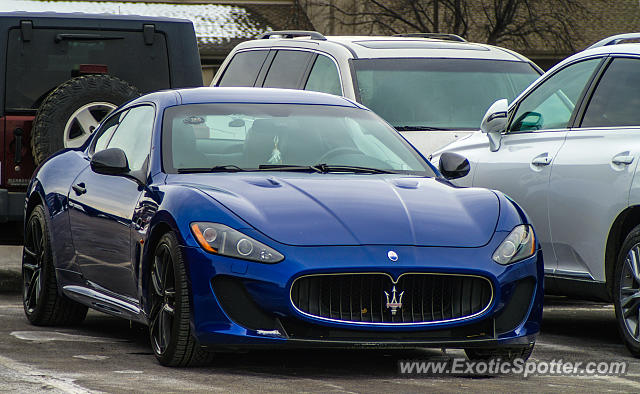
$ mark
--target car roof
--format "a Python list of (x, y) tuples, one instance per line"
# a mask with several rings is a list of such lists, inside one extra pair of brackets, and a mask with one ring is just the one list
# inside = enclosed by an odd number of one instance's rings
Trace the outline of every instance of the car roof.
[(423, 57), (446, 58), (465, 58), (514, 61), (529, 61), (525, 57), (507, 49), (485, 44), (429, 38), (381, 36), (327, 36), (325, 40), (302, 38), (275, 38), (251, 40), (238, 45), (237, 50), (252, 48), (291, 47), (322, 50), (329, 52), (334, 51), (349, 51), (352, 58), (400, 58)]
[(607, 45), (588, 48), (569, 57), (557, 64), (545, 73), (545, 76), (558, 69), (562, 68), (566, 65), (580, 59), (602, 56), (606, 55), (623, 56), (627, 55), (640, 56), (640, 43), (620, 43), (613, 45)]
[(135, 104), (143, 101), (164, 100), (170, 95), (178, 95), (177, 102), (182, 105), (208, 103), (249, 103), (321, 105), (339, 106), (366, 109), (366, 108), (344, 97), (324, 93), (301, 90), (287, 89), (240, 87), (201, 87), (185, 89), (166, 90), (143, 96), (130, 104)]

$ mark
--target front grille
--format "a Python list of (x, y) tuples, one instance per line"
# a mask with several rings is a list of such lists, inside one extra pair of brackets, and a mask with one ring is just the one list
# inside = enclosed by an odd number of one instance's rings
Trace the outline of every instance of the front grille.
[(493, 297), (491, 282), (487, 279), (475, 276), (448, 274), (404, 274), (394, 283), (389, 275), (382, 273), (368, 273), (366, 274), (324, 274), (304, 276), (295, 280), (291, 289), (291, 299), (295, 307), (303, 313), (321, 318), (348, 322), (394, 324), (429, 323), (446, 321), (464, 318), (479, 314), (489, 307)]

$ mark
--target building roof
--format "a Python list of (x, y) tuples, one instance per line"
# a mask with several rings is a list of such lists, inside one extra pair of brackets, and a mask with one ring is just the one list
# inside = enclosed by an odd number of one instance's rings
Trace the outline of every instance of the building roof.
[(151, 2), (85, 1), (1, 0), (0, 5), (0, 12), (19, 11), (40, 12), (44, 11), (61, 12), (77, 12), (151, 16), (157, 16), (188, 19), (193, 22), (202, 58), (220, 56), (224, 57), (237, 43), (254, 38), (267, 31), (291, 28), (310, 27), (310, 23), (305, 14), (293, 2), (289, 4), (280, 2), (272, 4), (183, 4)]

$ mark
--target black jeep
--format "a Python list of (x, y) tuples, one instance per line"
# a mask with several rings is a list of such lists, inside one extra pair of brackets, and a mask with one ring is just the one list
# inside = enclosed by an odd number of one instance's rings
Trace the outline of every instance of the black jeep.
[(187, 20), (137, 16), (11, 12), (0, 14), (0, 53), (7, 55), (0, 63), (0, 215), (1, 239), (9, 226), (5, 223), (22, 223), (24, 207), (24, 193), (35, 167), (53, 153), (64, 148), (81, 146), (105, 115), (119, 105), (141, 94), (160, 89), (202, 86), (203, 82), (196, 39), (192, 23)]

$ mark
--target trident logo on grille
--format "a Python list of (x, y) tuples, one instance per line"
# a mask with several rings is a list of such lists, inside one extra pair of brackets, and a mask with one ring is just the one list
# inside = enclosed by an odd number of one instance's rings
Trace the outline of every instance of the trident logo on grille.
[(402, 306), (402, 299), (404, 292), (405, 291), (400, 292), (397, 298), (397, 292), (395, 286), (393, 286), (392, 291), (392, 297), (390, 302), (389, 298), (390, 294), (386, 291), (384, 291), (386, 298), (387, 302), (386, 303), (386, 308), (390, 309), (391, 311), (392, 316), (396, 316), (397, 309), (400, 309)]

